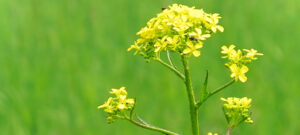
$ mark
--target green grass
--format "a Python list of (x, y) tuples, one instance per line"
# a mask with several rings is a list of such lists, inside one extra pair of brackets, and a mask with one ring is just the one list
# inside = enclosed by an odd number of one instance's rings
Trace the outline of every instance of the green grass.
[(0, 5), (0, 135), (76, 135), (124, 135), (152, 135), (157, 134), (132, 125), (126, 121), (121, 121), (108, 125), (105, 120), (104, 113), (95, 108), (104, 102), (109, 95), (108, 91), (112, 88), (127, 87), (130, 96), (137, 98), (136, 112), (151, 124), (163, 127), (186, 135), (191, 133), (188, 111), (188, 103), (183, 83), (174, 74), (155, 62), (147, 63), (140, 57), (131, 55), (125, 51), (136, 38), (135, 33), (152, 17), (164, 7), (174, 2), (202, 8), (208, 12), (219, 12), (223, 18), (220, 23), (225, 27), (225, 32), (214, 36), (205, 42), (201, 58), (191, 60), (192, 66), (192, 77), (196, 88), (200, 88), (206, 68), (210, 71), (209, 88), (212, 89), (221, 85), (229, 80), (229, 73), (223, 65), (224, 61), (220, 57), (220, 45), (234, 43), (240, 48), (255, 48), (266, 54), (251, 65), (248, 75), (249, 80), (246, 84), (238, 83), (209, 100), (201, 107), (200, 116), (200, 133), (204, 134), (210, 131), (224, 134), (226, 127), (226, 122), (222, 113), (220, 97), (235, 96), (239, 97), (246, 96), (253, 98), (253, 118), (255, 122), (253, 125), (243, 125), (234, 130), (234, 134), (251, 135), (288, 135), (300, 133), (299, 125), (300, 113), (299, 103), (300, 73), (299, 47), (300, 43), (300, 16), (300, 0), (254, 0), (250, 1), (230, 0), (224, 1), (216, 0), (206, 1), (186, 0), (182, 1), (124, 0), (107, 1), (101, 0), (1, 0)]

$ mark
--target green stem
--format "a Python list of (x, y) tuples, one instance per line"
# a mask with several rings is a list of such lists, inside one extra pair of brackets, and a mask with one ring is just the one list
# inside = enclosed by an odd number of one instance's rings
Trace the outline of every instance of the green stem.
[(235, 82), (234, 78), (233, 80), (232, 80), (218, 88), (213, 91), (214, 92), (209, 93), (207, 97), (203, 99), (205, 100), (202, 101), (197, 103), (197, 108), (198, 108), (210, 97), (221, 91)]
[(193, 135), (199, 135), (199, 129), (198, 114), (198, 110), (197, 105), (195, 101), (194, 91), (193, 90), (191, 78), (190, 72), (190, 68), (188, 62), (187, 56), (186, 55), (182, 55), (182, 60), (184, 68), (185, 78), (184, 83), (185, 81), (186, 89), (188, 96), (190, 108), (190, 114), (192, 127), (192, 131)]
[(167, 57), (170, 64), (172, 66), (176, 69), (175, 65), (174, 65), (169, 52), (167, 49)]
[(231, 135), (233, 128), (234, 127), (229, 127), (231, 128), (228, 128), (226, 135)]
[(125, 118), (128, 120), (132, 123), (143, 128), (148, 129), (154, 131), (155, 131), (168, 135), (180, 135), (178, 134), (173, 132), (160, 128), (144, 124), (138, 122), (132, 119), (128, 118)]
[(171, 66), (160, 59), (158, 57), (156, 60), (166, 67), (170, 69), (178, 76), (183, 80), (185, 80), (185, 76), (173, 66)]
[(210, 93), (208, 97), (209, 97), (219, 92), (229, 86), (235, 82), (234, 78), (233, 80), (230, 81), (224, 85), (218, 88), (211, 93)]

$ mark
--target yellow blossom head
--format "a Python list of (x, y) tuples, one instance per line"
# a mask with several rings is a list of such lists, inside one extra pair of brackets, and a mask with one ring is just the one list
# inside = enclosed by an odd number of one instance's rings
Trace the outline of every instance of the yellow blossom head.
[(257, 50), (253, 49), (247, 50), (249, 49), (245, 49), (241, 50), (239, 49), (237, 50), (235, 49), (235, 45), (225, 46), (225, 45), (221, 47), (221, 54), (223, 54), (225, 55), (221, 57), (230, 60), (224, 65), (226, 66), (230, 69), (231, 73), (231, 75), (229, 75), (237, 81), (246, 82), (247, 80), (245, 73), (247, 73), (249, 69), (248, 68), (246, 65), (254, 60), (257, 60), (256, 56), (260, 56), (264, 55), (262, 53), (258, 53)]
[[(231, 44), (233, 45), (228, 46), (230, 47), (225, 46), (225, 45), (221, 47), (222, 51), (220, 52), (223, 54), (229, 55), (234, 51), (235, 45)], [(229, 56), (223, 56), (223, 58), (227, 58)]]
[(164, 10), (155, 17), (149, 20), (146, 26), (140, 30), (137, 34), (139, 37), (135, 42), (127, 51), (135, 50), (135, 54), (139, 54), (143, 56), (148, 60), (157, 58), (160, 52), (169, 50), (170, 51), (178, 53), (182, 55), (191, 55), (196, 57), (200, 56), (200, 47), (202, 49), (203, 41), (212, 36), (210, 35), (218, 31), (223, 32), (224, 28), (218, 24), (221, 17), (217, 14), (210, 14), (206, 13), (201, 9), (195, 9), (195, 7), (190, 7), (183, 5), (177, 4), (173, 4)]
[(131, 111), (133, 108), (135, 104), (135, 100), (131, 98), (127, 98), (127, 92), (125, 87), (121, 87), (120, 89), (112, 89), (109, 93), (114, 95), (113, 97), (109, 97), (107, 101), (102, 105), (98, 106), (98, 109), (104, 109), (104, 113), (105, 111), (108, 115), (107, 118), (107, 122), (110, 123), (114, 122), (116, 118), (117, 119), (120, 119), (125, 118), (125, 114)]
[(226, 99), (224, 98), (222, 98), (220, 99), (226, 103), (223, 106), (223, 110), (228, 123), (229, 127), (234, 127), (238, 125), (243, 122), (249, 123), (253, 123), (253, 122), (250, 117), (251, 113), (250, 113), (249, 109), (251, 106), (252, 99), (250, 98), (244, 97), (242, 98), (230, 97)]
[(240, 80), (242, 82), (246, 82), (247, 80), (247, 76), (246, 78), (245, 73), (249, 72), (248, 71), (248, 67), (243, 65), (240, 67), (237, 66), (237, 64), (233, 64), (229, 66), (231, 72), (231, 76), (233, 79), (234, 77), (236, 81)]
[(244, 56), (252, 60), (255, 60), (258, 59), (254, 56), (262, 56), (263, 54), (262, 53), (258, 53), (257, 50), (253, 49), (247, 50), (249, 49), (242, 49), (246, 52), (247, 52), (246, 56)]

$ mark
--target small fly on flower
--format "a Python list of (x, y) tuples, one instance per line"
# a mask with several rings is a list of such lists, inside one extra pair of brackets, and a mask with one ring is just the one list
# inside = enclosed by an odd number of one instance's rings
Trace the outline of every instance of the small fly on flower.
[(197, 41), (198, 39), (195, 37), (190, 37), (189, 39), (193, 41)]
[(168, 9), (164, 7), (160, 9), (162, 10), (162, 11), (166, 9)]

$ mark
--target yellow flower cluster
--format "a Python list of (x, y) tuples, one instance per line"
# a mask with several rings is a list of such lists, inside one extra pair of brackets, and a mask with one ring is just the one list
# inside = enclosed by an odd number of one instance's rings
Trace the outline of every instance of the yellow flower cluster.
[(251, 113), (250, 114), (249, 109), (251, 106), (252, 99), (250, 98), (244, 97), (242, 98), (230, 97), (226, 99), (224, 98), (222, 98), (220, 99), (226, 103), (223, 106), (224, 113), (226, 117), (227, 121), (229, 125), (229, 127), (234, 127), (241, 123), (241, 122), (252, 123), (253, 123), (253, 119), (252, 121), (250, 117)]
[(217, 135), (219, 134), (215, 133), (210, 132), (206, 135)]
[(108, 114), (107, 119), (108, 123), (115, 122), (113, 121), (117, 118), (123, 118), (126, 111), (131, 111), (135, 104), (135, 100), (131, 98), (127, 98), (127, 92), (124, 86), (119, 89), (112, 89), (109, 93), (115, 95), (115, 97), (109, 97), (107, 101), (102, 105), (98, 106), (98, 109), (104, 109), (104, 113), (105, 112)]
[(249, 49), (243, 49), (243, 51), (239, 49), (240, 50), (235, 50), (235, 45), (230, 45), (229, 47), (225, 46), (221, 46), (222, 51), (220, 52), (226, 56), (222, 56), (222, 58), (225, 58), (229, 60), (229, 62), (224, 65), (230, 69), (231, 73), (231, 77), (234, 78), (235, 78), (236, 81), (240, 80), (242, 82), (246, 82), (247, 80), (247, 76), (246, 78), (245, 73), (247, 73), (249, 69), (248, 68), (246, 65), (252, 61), (257, 59), (256, 56), (260, 56), (264, 54), (260, 53), (258, 53), (257, 50), (253, 49), (247, 50)]
[(201, 9), (195, 9), (195, 7), (190, 7), (183, 5), (174, 4), (165, 9), (154, 18), (153, 18), (148, 22), (146, 27), (143, 28), (136, 34), (140, 37), (135, 42), (127, 51), (135, 50), (135, 54), (139, 54), (143, 56), (147, 59), (155, 58), (158, 56), (159, 52), (168, 50), (179, 53), (182, 55), (190, 54), (196, 57), (200, 56), (200, 52), (199, 50), (203, 45), (203, 41), (210, 37), (212, 33), (219, 31), (223, 32), (224, 30), (223, 26), (218, 25), (220, 17), (219, 14), (210, 14), (206, 13)]

